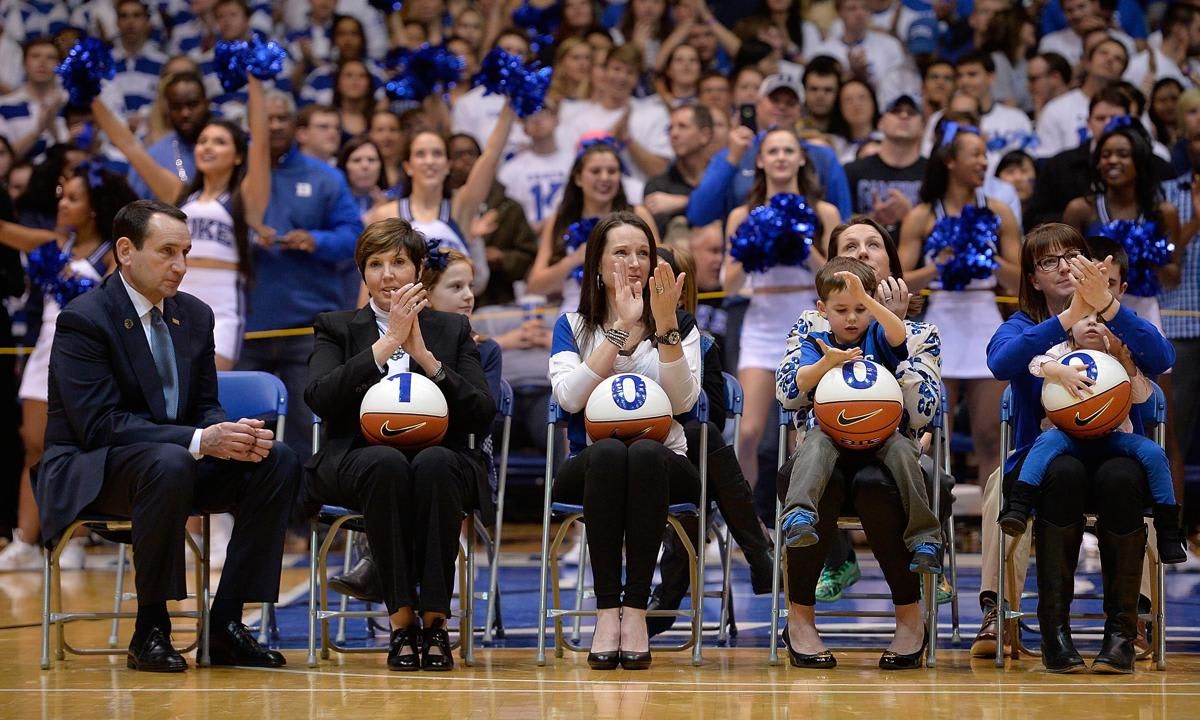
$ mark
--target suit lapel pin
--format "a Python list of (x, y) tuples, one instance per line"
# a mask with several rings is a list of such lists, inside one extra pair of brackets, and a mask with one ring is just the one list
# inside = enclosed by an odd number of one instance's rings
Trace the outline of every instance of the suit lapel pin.
[(177, 318), (173, 317), (172, 316), (171, 321), (175, 326), (180, 326), (180, 322)]
[(124, 326), (126, 330), (132, 329), (133, 325), (133, 321), (130, 319), (126, 318), (124, 321)]

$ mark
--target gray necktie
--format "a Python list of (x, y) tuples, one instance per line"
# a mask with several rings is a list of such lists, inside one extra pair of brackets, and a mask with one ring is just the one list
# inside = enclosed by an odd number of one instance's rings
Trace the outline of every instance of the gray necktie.
[(178, 405), (178, 387), (175, 352), (172, 339), (161, 312), (156, 306), (150, 309), (150, 347), (162, 385), (167, 418), (174, 421), (177, 417)]

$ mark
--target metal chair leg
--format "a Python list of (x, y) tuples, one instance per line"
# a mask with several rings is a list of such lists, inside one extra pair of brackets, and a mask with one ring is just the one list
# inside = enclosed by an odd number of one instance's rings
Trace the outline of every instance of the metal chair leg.
[[(117, 550), (118, 559), (116, 573), (116, 583), (114, 597), (113, 614), (120, 612), (124, 594), (124, 585), (127, 553), (125, 543), (119, 543)], [(113, 617), (109, 639), (109, 646), (113, 648), (117, 647), (119, 643), (119, 630), (120, 618)]]
[[(345, 534), (343, 562), (342, 574), (348, 574), (351, 568), (353, 544), (355, 533), (351, 530), (346, 530)], [(336, 640), (338, 644), (344, 643), (346, 639), (345, 628), (346, 621), (345, 617), (339, 617), (338, 622)], [(343, 613), (347, 611), (349, 599), (347, 595), (342, 595), (340, 600), (339, 611)]]
[[(318, 559), (318, 548), (319, 544), (318, 525), (315, 519), (310, 522), (310, 552), (308, 614), (308, 650), (307, 663), (309, 667), (316, 667), (318, 663), (316, 652), (317, 615)], [(325, 582), (322, 577), (321, 582)]]
[[(580, 561), (578, 567), (578, 574), (575, 591), (575, 604), (574, 609), (578, 611), (583, 609), (583, 603), (586, 592), (586, 575), (589, 562), (589, 555), (587, 541), (587, 525), (580, 522)], [(571, 641), (579, 644), (581, 637), (581, 616), (575, 615), (572, 620), (572, 628)]]
[(547, 424), (547, 456), (544, 480), (544, 488), (541, 555), (539, 576), (538, 621), (536, 662), (537, 666), (544, 666), (546, 662), (545, 648), (546, 636), (548, 578), (550, 561), (550, 529), (553, 474), (552, 451), (553, 453), (555, 426), (551, 423)]
[(50, 625), (52, 584), (51, 579), (51, 560), (50, 551), (44, 548), (42, 550), (43, 560), (43, 597), (41, 639), (41, 670), (50, 670), (50, 658), (49, 654), (50, 642)]
[(512, 416), (507, 414), (504, 419), (501, 441), (501, 460), (498, 479), (496, 518), (495, 528), (492, 541), (494, 548), (492, 555), (489, 576), (488, 596), (483, 641), (488, 644), (493, 642), (493, 627), (497, 623), (498, 581), (501, 553), (501, 543), (504, 514)]

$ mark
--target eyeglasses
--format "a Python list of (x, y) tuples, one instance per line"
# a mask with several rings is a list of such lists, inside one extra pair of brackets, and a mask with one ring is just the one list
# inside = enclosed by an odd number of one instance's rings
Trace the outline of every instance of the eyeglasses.
[(1073, 259), (1081, 256), (1080, 251), (1070, 251), (1061, 255), (1048, 255), (1039, 259), (1036, 264), (1039, 269), (1045, 272), (1052, 272), (1058, 269), (1060, 262), (1069, 262)]

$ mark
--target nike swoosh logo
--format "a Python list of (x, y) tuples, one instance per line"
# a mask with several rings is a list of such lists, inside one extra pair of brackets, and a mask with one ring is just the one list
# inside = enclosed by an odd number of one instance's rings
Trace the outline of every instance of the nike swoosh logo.
[(411, 431), (419, 429), (425, 426), (428, 422), (424, 421), (411, 425), (395, 429), (391, 428), (386, 420), (385, 423), (381, 426), (380, 431), (384, 437), (395, 437)]
[(641, 438), (650, 432), (650, 428), (646, 428), (634, 434), (626, 436), (620, 436), (615, 429), (611, 434), (611, 438), (620, 440), (624, 442), (631, 442)]
[(847, 417), (844, 410), (840, 411), (837, 420), (838, 424), (842, 426), (850, 426), (872, 418), (882, 412), (882, 408), (862, 415)]
[(1081, 427), (1087, 425), (1108, 409), (1115, 399), (1111, 397), (1102, 407), (1087, 417), (1081, 419), (1077, 411), (1073, 420), (1076, 425)]

